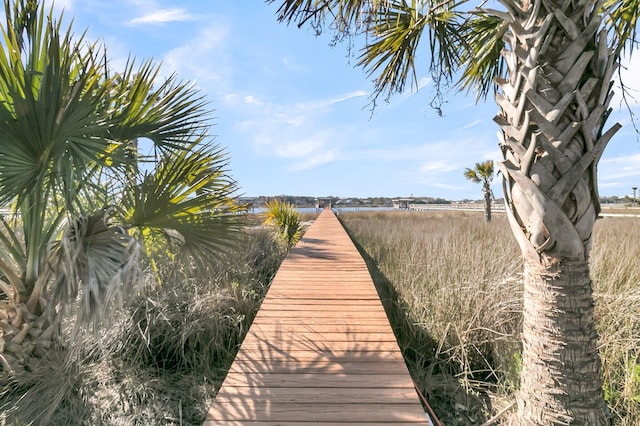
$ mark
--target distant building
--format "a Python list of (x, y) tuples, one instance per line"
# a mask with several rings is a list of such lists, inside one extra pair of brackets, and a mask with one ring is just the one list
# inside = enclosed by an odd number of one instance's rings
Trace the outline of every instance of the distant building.
[(316, 197), (315, 200), (315, 208), (317, 209), (332, 208), (335, 203), (337, 199), (333, 197)]
[(399, 198), (397, 199), (393, 199), (392, 201), (394, 210), (395, 209), (402, 209), (407, 210), (409, 209), (411, 204), (414, 204), (414, 198)]

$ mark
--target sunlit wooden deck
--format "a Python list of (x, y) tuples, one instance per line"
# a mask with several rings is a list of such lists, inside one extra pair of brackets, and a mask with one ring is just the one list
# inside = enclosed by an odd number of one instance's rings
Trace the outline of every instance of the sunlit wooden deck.
[(364, 261), (331, 210), (324, 210), (282, 264), (215, 401), (209, 411), (205, 425), (315, 425), (338, 424), (366, 425), (381, 424), (406, 425), (429, 424), (419, 400), (379, 298)]

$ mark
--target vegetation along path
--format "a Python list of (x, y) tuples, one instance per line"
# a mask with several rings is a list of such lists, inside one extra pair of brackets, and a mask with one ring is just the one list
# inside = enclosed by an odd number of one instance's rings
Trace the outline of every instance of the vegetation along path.
[(299, 424), (428, 424), (428, 419), (420, 403), (397, 343), (365, 263), (332, 211), (327, 209), (323, 211), (283, 262), (209, 413), (205, 425), (232, 424), (292, 425)]

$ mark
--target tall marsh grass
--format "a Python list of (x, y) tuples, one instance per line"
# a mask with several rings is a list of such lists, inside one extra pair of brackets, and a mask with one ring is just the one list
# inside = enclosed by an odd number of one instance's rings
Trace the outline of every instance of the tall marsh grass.
[[(485, 223), (481, 214), (473, 212), (364, 212), (341, 215), (341, 219), (364, 255), (383, 300), (414, 381), (425, 394), (445, 425), (459, 425), (510, 422), (515, 392), (518, 388), (521, 365), (520, 339), (522, 307), (521, 255), (504, 216), (496, 216), (491, 223)], [(640, 424), (640, 365), (638, 358), (640, 347), (640, 269), (637, 265), (640, 253), (640, 222), (632, 219), (610, 218), (596, 222), (592, 255), (592, 267), (605, 392), (616, 425)]]

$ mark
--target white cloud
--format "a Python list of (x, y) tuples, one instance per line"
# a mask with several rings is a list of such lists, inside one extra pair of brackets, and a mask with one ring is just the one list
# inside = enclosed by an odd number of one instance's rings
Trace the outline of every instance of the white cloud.
[[(300, 140), (288, 140), (273, 146), (273, 151), (278, 157), (287, 158), (293, 158), (295, 159), (312, 155), (320, 151), (322, 151), (325, 146), (323, 135), (319, 134), (317, 135), (313, 135), (313, 137)], [(271, 140), (268, 145), (272, 145)]]
[(181, 21), (181, 22), (195, 20), (195, 17), (189, 14), (186, 10), (179, 8), (172, 9), (160, 9), (139, 17), (133, 19), (129, 21), (129, 25), (146, 24), (152, 24), (172, 22)]
[(262, 101), (251, 95), (249, 95), (244, 97), (244, 103), (250, 105), (258, 106), (263, 106), (264, 104)]
[[(224, 25), (210, 25), (204, 29), (193, 39), (189, 43), (168, 52), (163, 59), (163, 69), (169, 69), (190, 80), (196, 80), (200, 82), (208, 81), (214, 83), (214, 91), (221, 92), (227, 92), (232, 70), (231, 61), (225, 46), (226, 41), (229, 35), (229, 28)], [(234, 97), (239, 95), (234, 92), (225, 96), (225, 101), (238, 100)]]
[(295, 72), (301, 72), (306, 70), (307, 68), (303, 65), (299, 63), (296, 59), (286, 56), (282, 58), (282, 63), (286, 69)]

